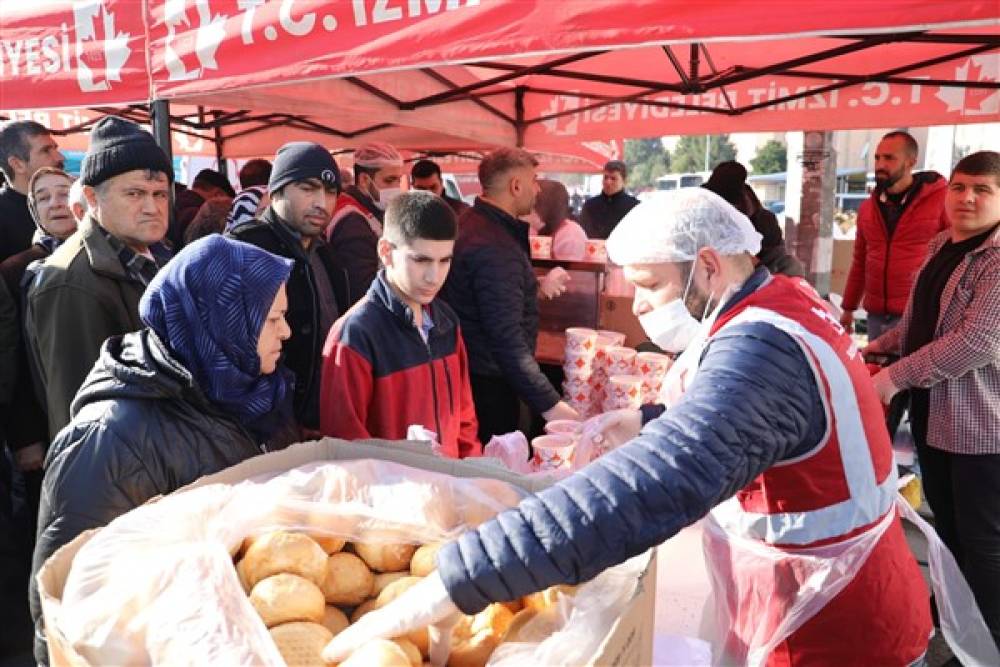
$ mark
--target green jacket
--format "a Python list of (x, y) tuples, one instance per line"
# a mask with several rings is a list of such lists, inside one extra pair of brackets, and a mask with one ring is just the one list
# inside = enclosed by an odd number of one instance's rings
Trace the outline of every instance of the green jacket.
[(80, 225), (78, 230), (46, 260), (40, 273), (29, 290), (25, 321), (26, 334), (45, 390), (50, 438), (54, 437), (70, 420), (70, 407), (74, 397), (99, 356), (101, 346), (108, 337), (142, 329), (137, 307), (145, 288), (143, 284), (127, 274), (117, 254), (89, 216)]

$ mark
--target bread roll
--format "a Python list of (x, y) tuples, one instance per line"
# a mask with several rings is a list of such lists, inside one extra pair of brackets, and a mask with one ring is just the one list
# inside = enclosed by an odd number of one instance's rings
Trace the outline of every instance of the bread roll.
[(452, 638), (453, 644), (448, 661), (449, 667), (484, 667), (490, 656), (503, 639), (514, 617), (510, 610), (502, 604), (494, 603), (475, 616), (465, 616), (454, 628)]
[(411, 576), (410, 572), (406, 571), (401, 572), (381, 573), (374, 575), (374, 581), (371, 595), (376, 598), (389, 584), (402, 578)]
[(337, 537), (315, 533), (310, 533), (309, 536), (328, 554), (333, 554), (341, 551), (346, 544), (346, 540)]
[(236, 564), (236, 570), (238, 578), (243, 589), (246, 594), (249, 595), (252, 589), (249, 583), (244, 562), (245, 561), (241, 561)]
[(241, 562), (244, 567), (244, 573), (251, 588), (263, 579), (278, 573), (296, 574), (321, 587), (326, 573), (327, 555), (319, 545), (307, 535), (283, 531), (277, 531), (257, 537), (247, 550), (246, 554)]
[(336, 605), (353, 606), (360, 604), (371, 595), (373, 583), (373, 577), (371, 572), (362, 560), (354, 554), (340, 552), (329, 556), (326, 561), (325, 576), (322, 586), (322, 590), (327, 603)]
[(382, 639), (376, 639), (365, 643), (355, 651), (344, 661), (340, 663), (340, 667), (410, 667), (411, 663), (404, 649), (393, 641)]
[(334, 606), (326, 605), (321, 623), (325, 627), (335, 636), (345, 629), (350, 623), (346, 615), (338, 608)]
[(538, 611), (543, 611), (556, 604), (557, 604), (559, 594), (571, 596), (575, 594), (576, 587), (567, 585), (558, 585), (536, 593), (531, 594), (522, 598), (523, 607), (527, 609), (534, 609)]
[(379, 543), (365, 543), (355, 542), (354, 547), (356, 552), (367, 564), (371, 569), (381, 572), (397, 572), (407, 569), (416, 547), (415, 545), (407, 544)]
[(323, 626), (315, 623), (303, 622), (293, 622), (280, 625), (270, 629), (271, 636), (288, 667), (328, 667), (321, 655), (322, 651), (332, 638), (331, 632)]
[(413, 576), (423, 577), (428, 575), (437, 568), (436, 560), (437, 554), (443, 545), (440, 544), (427, 544), (418, 548), (414, 553), (410, 563), (410, 571)]
[(417, 646), (410, 641), (404, 638), (397, 638), (392, 640), (395, 643), (403, 649), (410, 663), (411, 667), (422, 667), (423, 662), (423, 658)]
[(376, 599), (369, 599), (364, 602), (353, 611), (350, 617), (350, 621), (352, 624), (357, 622), (365, 614), (378, 608)]
[(325, 604), (323, 594), (317, 586), (308, 580), (293, 574), (281, 573), (261, 580), (254, 586), (250, 595), (250, 601), (268, 628), (285, 623), (296, 621), (307, 621), (320, 622), (323, 618)]

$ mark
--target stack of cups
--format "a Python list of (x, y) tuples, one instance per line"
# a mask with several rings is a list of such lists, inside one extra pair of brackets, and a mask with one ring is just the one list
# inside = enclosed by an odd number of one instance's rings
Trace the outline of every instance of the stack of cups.
[(613, 375), (609, 378), (607, 394), (603, 406), (605, 412), (621, 409), (637, 409), (642, 405), (641, 394), (642, 377), (637, 375)]
[(657, 402), (665, 374), (672, 364), (671, 358), (664, 354), (649, 352), (641, 352), (636, 355), (636, 374), (642, 377), (641, 392), (641, 402), (645, 404)]
[(581, 416), (590, 416), (594, 397), (594, 389), (591, 383), (597, 350), (597, 331), (585, 328), (571, 328), (566, 330), (566, 343), (563, 368), (565, 376), (563, 387), (566, 400)]
[(532, 258), (539, 259), (552, 259), (552, 246), (553, 238), (550, 236), (529, 236), (530, 254)]
[(625, 334), (607, 330), (597, 330), (597, 336), (596, 353), (594, 365), (594, 371), (590, 381), (594, 390), (591, 414), (596, 414), (603, 411), (603, 404), (608, 389), (607, 384), (609, 376), (609, 359), (606, 352), (610, 347), (623, 346), (625, 341)]

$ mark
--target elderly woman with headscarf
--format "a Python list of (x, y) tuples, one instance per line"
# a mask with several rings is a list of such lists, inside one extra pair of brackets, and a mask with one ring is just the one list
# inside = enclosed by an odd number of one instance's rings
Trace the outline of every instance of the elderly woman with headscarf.
[[(279, 362), (283, 342), (289, 335), (285, 286), (293, 263), (247, 244), (213, 235), (189, 245), (157, 274), (140, 301), (140, 315), (146, 329), (107, 339), (100, 356), (71, 405), (72, 421), (57, 435), (48, 452), (33, 567), (31, 604), (36, 626), (40, 626), (40, 609), (34, 575), (53, 552), (85, 530), (103, 525), (157, 495), (167, 494), (200, 478), (293, 440), (290, 374)], [(36, 659), (45, 659), (45, 646), (36, 644)]]

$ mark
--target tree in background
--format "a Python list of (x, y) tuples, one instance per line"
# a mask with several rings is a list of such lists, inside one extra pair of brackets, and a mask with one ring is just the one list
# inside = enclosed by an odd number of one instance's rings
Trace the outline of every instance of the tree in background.
[(669, 172), (671, 162), (670, 155), (665, 149), (660, 139), (656, 138), (625, 140), (624, 145), (624, 160), (629, 170), (628, 189), (639, 190), (649, 187), (655, 187), (657, 178)]
[(756, 156), (750, 160), (750, 165), (754, 174), (768, 174), (787, 171), (787, 146), (783, 143), (772, 138), (759, 148)]
[(709, 147), (708, 163), (706, 166), (706, 136), (685, 136), (681, 137), (671, 157), (670, 163), (674, 173), (710, 171), (721, 162), (732, 160), (736, 160), (736, 147), (730, 142), (728, 134), (712, 135)]

